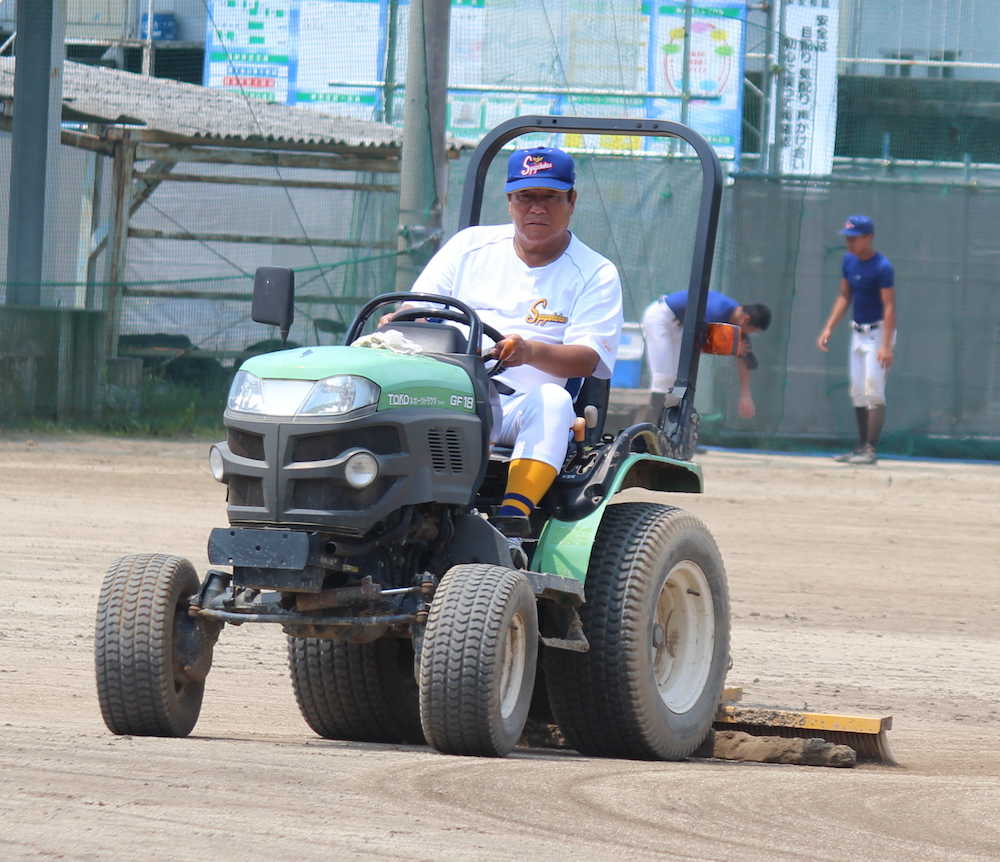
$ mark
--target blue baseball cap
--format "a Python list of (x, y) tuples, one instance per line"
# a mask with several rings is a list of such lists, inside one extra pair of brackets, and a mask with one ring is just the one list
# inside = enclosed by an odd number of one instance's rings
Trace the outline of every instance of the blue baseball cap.
[(853, 215), (848, 217), (839, 233), (845, 236), (866, 236), (874, 234), (874, 224), (871, 218), (863, 215)]
[(536, 147), (517, 150), (508, 159), (507, 180), (503, 191), (508, 192), (531, 188), (542, 188), (567, 191), (574, 187), (575, 179), (575, 166), (571, 156), (558, 148)]

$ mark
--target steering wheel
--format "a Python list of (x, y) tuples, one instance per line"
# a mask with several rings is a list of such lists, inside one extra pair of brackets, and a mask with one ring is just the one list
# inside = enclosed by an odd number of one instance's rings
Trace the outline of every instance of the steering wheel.
[[(443, 308), (439, 310), (429, 309), (411, 309), (399, 310), (393, 314), (390, 322), (402, 322), (431, 317), (443, 320), (447, 320), (465, 325), (469, 325), (469, 319), (465, 314), (451, 309)], [(501, 341), (504, 337), (497, 329), (481, 321), (483, 332), (495, 342)], [(506, 367), (502, 361), (497, 360), (495, 365), (487, 373), (487, 377), (493, 377), (502, 372)], [(482, 358), (484, 362), (489, 361), (493, 358), (489, 354), (485, 354)]]

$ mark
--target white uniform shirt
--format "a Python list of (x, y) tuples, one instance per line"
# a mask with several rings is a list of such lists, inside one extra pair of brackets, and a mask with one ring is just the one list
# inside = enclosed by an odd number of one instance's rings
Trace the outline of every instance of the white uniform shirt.
[[(613, 371), (623, 319), (621, 285), (616, 266), (572, 235), (569, 245), (560, 257), (543, 267), (530, 267), (515, 253), (513, 224), (497, 226), (474, 226), (458, 232), (437, 252), (414, 283), (412, 291), (448, 296), (463, 301), (477, 311), (483, 321), (503, 333), (555, 344), (580, 344), (592, 348), (600, 357), (592, 376), (609, 379)], [(521, 393), (548, 381), (563, 386), (566, 381), (526, 364), (503, 372), (498, 378)], [(491, 343), (485, 338), (484, 349)]]

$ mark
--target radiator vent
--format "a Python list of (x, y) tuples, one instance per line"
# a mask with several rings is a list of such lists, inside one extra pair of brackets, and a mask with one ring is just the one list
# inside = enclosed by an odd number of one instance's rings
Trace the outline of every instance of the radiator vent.
[(464, 464), (460, 433), (455, 429), (430, 428), (427, 434), (427, 441), (434, 472), (461, 474), (464, 470)]

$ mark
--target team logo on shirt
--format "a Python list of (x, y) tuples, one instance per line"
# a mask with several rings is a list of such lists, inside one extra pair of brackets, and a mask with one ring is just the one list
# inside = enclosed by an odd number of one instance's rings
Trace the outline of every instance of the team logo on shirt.
[(555, 323), (560, 324), (568, 322), (568, 318), (562, 314), (556, 313), (547, 314), (540, 311), (548, 306), (548, 300), (543, 298), (532, 303), (530, 307), (530, 313), (525, 317), (526, 322), (530, 324), (543, 325), (549, 323)]
[(554, 165), (543, 156), (537, 155), (527, 155), (522, 164), (521, 176), (531, 177), (542, 171), (552, 169)]

